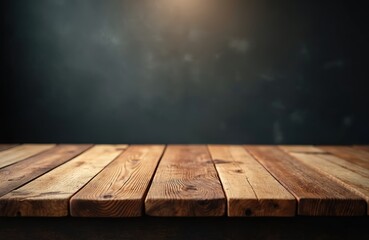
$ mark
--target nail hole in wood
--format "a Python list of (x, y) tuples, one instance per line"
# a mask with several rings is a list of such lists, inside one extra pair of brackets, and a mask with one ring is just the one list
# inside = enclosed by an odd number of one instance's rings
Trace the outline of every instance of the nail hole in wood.
[(105, 194), (107, 195), (103, 195), (104, 200), (105, 199), (108, 199), (114, 197), (110, 194)]
[(247, 216), (251, 216), (252, 214), (252, 212), (250, 208), (247, 208), (245, 211), (245, 215)]

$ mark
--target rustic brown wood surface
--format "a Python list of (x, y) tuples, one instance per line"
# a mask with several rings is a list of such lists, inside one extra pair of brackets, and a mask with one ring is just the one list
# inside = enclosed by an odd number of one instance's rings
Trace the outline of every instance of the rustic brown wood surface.
[(367, 219), (369, 199), (369, 153), (365, 146), (254, 146), (232, 145), (125, 145), (59, 144), (20, 144), (16, 146), (3, 144), (0, 153), (0, 204), (0, 216), (41, 216), (104, 217), (127, 217), (147, 215), (154, 216), (272, 216), (292, 216), (297, 215), (320, 216), (353, 216), (362, 215)]
[(369, 169), (369, 153), (364, 150), (356, 149), (352, 147), (342, 146), (319, 146), (319, 148), (338, 157), (349, 161), (353, 163)]
[(19, 144), (0, 144), (0, 151), (2, 151), (8, 149), (9, 149), (18, 145)]
[(153, 216), (222, 216), (225, 214), (226, 202), (222, 187), (215, 168), (206, 145), (169, 145), (166, 150), (159, 165), (146, 199), (145, 204), (146, 214)]
[(369, 152), (369, 145), (355, 145), (354, 148)]
[(93, 217), (124, 217), (141, 216), (144, 208), (144, 199), (148, 186), (165, 147), (164, 145), (134, 145), (129, 147), (126, 151), (110, 164), (97, 176), (91, 181), (71, 199), (70, 208), (72, 216)]
[(295, 216), (296, 200), (277, 180), (241, 146), (221, 145), (210, 145), (209, 150), (211, 154), (227, 197), (227, 204), (228, 216)]
[(323, 216), (347, 216), (364, 215), (366, 212), (366, 201), (353, 192), (349, 190), (330, 178), (299, 161), (277, 147), (263, 146), (246, 146), (246, 149), (276, 177), (278, 181), (282, 183), (298, 200), (298, 215)]
[(39, 176), (52, 169), (69, 160), (84, 151), (92, 145), (59, 145), (37, 155), (18, 162), (12, 165), (0, 169), (0, 196), (1, 196)]
[(0, 198), (0, 216), (67, 216), (69, 207), (69, 198), (75, 193), (108, 164), (118, 156), (128, 146), (124, 145), (97, 145), (77, 157), (31, 182), (7, 194)]
[[(357, 163), (356, 155), (350, 155), (351, 149), (341, 149), (341, 146), (336, 149), (332, 147), (322, 149), (331, 151), (332, 152), (336, 152), (347, 160), (342, 159), (327, 153), (318, 153), (319, 149), (312, 147), (306, 147), (307, 151), (297, 152), (293, 146), (287, 147), (280, 147), (284, 150), (289, 153), (297, 159), (319, 171), (332, 177), (340, 183), (349, 189), (355, 192), (366, 200), (369, 205), (369, 168), (365, 168), (359, 165), (353, 164), (353, 162)], [(313, 150), (316, 149), (316, 153), (314, 154), (309, 153), (309, 150)], [(341, 150), (343, 151), (341, 155)], [(368, 206), (367, 208), (369, 213)]]
[(55, 146), (55, 144), (26, 144), (18, 146), (0, 152), (0, 168), (7, 166), (22, 160), (26, 158), (37, 154), (41, 152), (51, 148)]

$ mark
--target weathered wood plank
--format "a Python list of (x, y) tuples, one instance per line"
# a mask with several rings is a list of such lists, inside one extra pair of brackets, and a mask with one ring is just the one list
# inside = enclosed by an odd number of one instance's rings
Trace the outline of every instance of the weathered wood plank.
[(324, 150), (320, 149), (310, 145), (281, 145), (278, 147), (285, 147), (283, 146), (289, 147), (289, 146), (293, 147), (295, 152), (305, 153), (310, 154), (327, 154), (328, 152)]
[(307, 165), (289, 155), (277, 147), (259, 146), (246, 146), (246, 149), (283, 185), (298, 199), (298, 215), (325, 216), (347, 216), (364, 215), (366, 212), (366, 201), (359, 196), (336, 182), (326, 175), (319, 172)]
[(150, 182), (165, 147), (164, 145), (132, 145), (127, 150), (111, 163), (83, 188), (76, 195), (71, 198), (70, 205), (70, 211), (72, 216), (87, 217), (126, 217), (141, 216), (144, 208), (144, 198)]
[(362, 167), (369, 169), (369, 152), (363, 151), (362, 150), (351, 147), (345, 146), (317, 146), (318, 148), (330, 153), (340, 158), (344, 159)]
[(47, 150), (41, 153), (34, 156), (0, 169), (0, 196), (1, 196), (32, 180), (50, 170), (60, 165), (74, 157), (93, 145), (58, 145), (55, 147)]
[(169, 145), (166, 150), (157, 170), (145, 201), (145, 208), (146, 214), (153, 216), (222, 216), (225, 214), (226, 200), (216, 171), (206, 146), (204, 145)]
[(227, 198), (228, 209), (228, 216), (294, 216), (296, 209), (296, 200), (274, 177), (241, 146), (229, 145), (209, 145), (209, 151), (213, 159)]
[(0, 144), (0, 151), (6, 150), (16, 146), (20, 144)]
[(364, 151), (365, 151), (369, 152), (369, 145), (356, 145), (353, 147)]
[(46, 150), (51, 148), (55, 146), (55, 144), (22, 144), (24, 145), (17, 146), (4, 151), (0, 152), (0, 168), (7, 166), (22, 160)]
[[(293, 146), (288, 147), (284, 146), (282, 149), (290, 154), (300, 161), (312, 167), (318, 171), (329, 175), (339, 183), (343, 185), (349, 189), (355, 192), (366, 200), (369, 206), (369, 168), (364, 168), (356, 164), (352, 164), (351, 160), (347, 161), (345, 160), (330, 154), (316, 154), (312, 155), (305, 152), (300, 152), (295, 150)], [(336, 150), (330, 147), (328, 148), (322, 148), (325, 150), (331, 150), (332, 152), (336, 152)], [(343, 151), (342, 156), (351, 156), (347, 152)], [(337, 150), (340, 156), (341, 151)], [(369, 213), (369, 208), (367, 207), (368, 215)]]
[(75, 193), (108, 164), (118, 156), (128, 146), (124, 145), (96, 145), (77, 157), (45, 174), (29, 183), (7, 194), (0, 198), (0, 216), (68, 216), (69, 198)]

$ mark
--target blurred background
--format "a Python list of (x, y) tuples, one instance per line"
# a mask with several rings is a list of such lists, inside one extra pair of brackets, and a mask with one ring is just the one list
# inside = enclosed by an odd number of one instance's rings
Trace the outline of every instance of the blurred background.
[(357, 1), (259, 0), (39, 0), (9, 0), (0, 2), (1, 16), (0, 142), (139, 143), (237, 143), (260, 144), (354, 144), (369, 143), (369, 60), (368, 7)]

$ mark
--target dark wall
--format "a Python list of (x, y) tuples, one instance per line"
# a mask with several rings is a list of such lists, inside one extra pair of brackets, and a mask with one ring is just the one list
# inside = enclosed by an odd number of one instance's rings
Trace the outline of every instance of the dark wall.
[(1, 115), (0, 142), (30, 142), (163, 143), (303, 143), (320, 144), (369, 143), (369, 107), (368, 71), (369, 42), (367, 20), (368, 8), (356, 1), (262, 0), (81, 0), (9, 0), (1, 2)]

